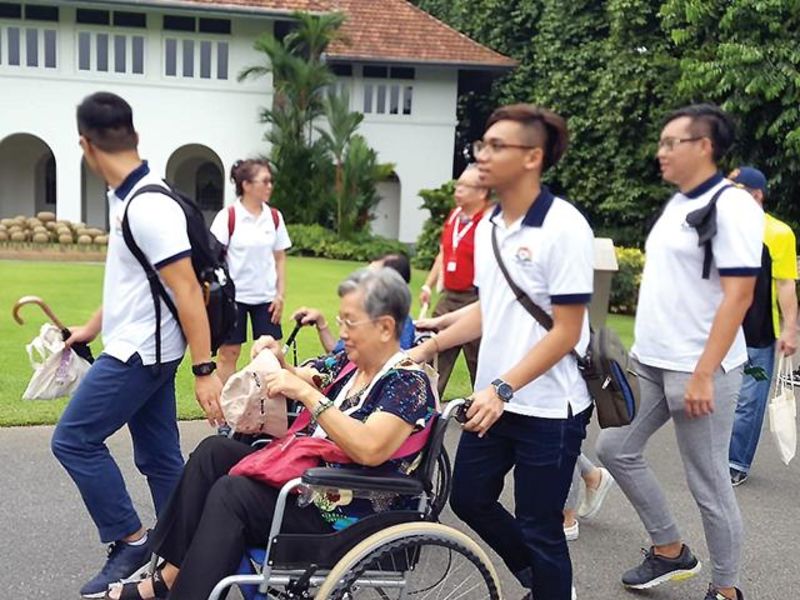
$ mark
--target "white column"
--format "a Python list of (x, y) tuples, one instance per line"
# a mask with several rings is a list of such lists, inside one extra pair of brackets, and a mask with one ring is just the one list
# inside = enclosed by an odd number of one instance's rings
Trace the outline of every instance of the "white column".
[(56, 210), (57, 218), (78, 222), (83, 220), (81, 201), (81, 160), (82, 154), (79, 147), (73, 140), (72, 148), (66, 145), (52, 145), (52, 149), (56, 160), (56, 195), (57, 199)]

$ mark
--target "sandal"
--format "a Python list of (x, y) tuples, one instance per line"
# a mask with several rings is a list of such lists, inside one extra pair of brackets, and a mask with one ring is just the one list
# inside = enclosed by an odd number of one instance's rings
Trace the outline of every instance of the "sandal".
[[(169, 589), (164, 580), (160, 568), (149, 577), (154, 591), (153, 599), (166, 599), (169, 595)], [(138, 587), (139, 583), (144, 580), (128, 582), (122, 584), (120, 596), (118, 600), (151, 600), (143, 598), (139, 592)], [(110, 590), (104, 595), (104, 600), (112, 600), (110, 594)]]

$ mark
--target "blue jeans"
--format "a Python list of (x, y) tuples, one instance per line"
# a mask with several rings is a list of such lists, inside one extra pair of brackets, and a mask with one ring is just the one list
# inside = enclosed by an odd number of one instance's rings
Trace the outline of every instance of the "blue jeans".
[(127, 424), (132, 438), (135, 464), (140, 472), (146, 476), (157, 515), (164, 508), (182, 472), (183, 464), (177, 425), (174, 382), (179, 360), (145, 367), (136, 353), (126, 363), (102, 353), (89, 370), (62, 415), (52, 437), (50, 449), (75, 482), (104, 543), (115, 541), (136, 532), (142, 524), (134, 508), (121, 473), (105, 443), (106, 439)]
[[(572, 571), (569, 553), (563, 530), (563, 508), (571, 483), (574, 468), (592, 411), (588, 409), (578, 415), (563, 419), (550, 419), (531, 417), (505, 412), (482, 439), (473, 433), (465, 432), (461, 436), (454, 468), (451, 506), (455, 513), (498, 553), (523, 586), (531, 589), (535, 600), (567, 600), (571, 599)], [(498, 501), (503, 488), (505, 475), (514, 468), (515, 515), (510, 514)]]
[[(755, 455), (759, 441), (773, 373), (775, 354), (774, 344), (763, 348), (747, 347), (748, 364), (746, 365), (735, 413), (735, 417), (729, 451), (729, 467), (748, 473)], [(760, 374), (760, 379), (755, 378), (755, 374)]]

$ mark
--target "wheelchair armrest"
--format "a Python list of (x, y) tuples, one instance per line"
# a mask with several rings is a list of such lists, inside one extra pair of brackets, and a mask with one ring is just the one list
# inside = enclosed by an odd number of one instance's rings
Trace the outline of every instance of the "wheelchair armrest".
[(340, 489), (359, 490), (382, 492), (389, 492), (398, 494), (415, 496), (423, 493), (424, 489), (421, 481), (410, 477), (368, 475), (360, 474), (344, 469), (320, 467), (308, 469), (302, 477), (302, 483), (310, 486)]

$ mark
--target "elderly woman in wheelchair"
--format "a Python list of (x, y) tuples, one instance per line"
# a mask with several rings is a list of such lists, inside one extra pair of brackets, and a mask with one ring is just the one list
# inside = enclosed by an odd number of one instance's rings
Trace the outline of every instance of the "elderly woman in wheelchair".
[[(280, 394), (299, 400), (312, 417), (302, 433), (331, 440), (352, 462), (339, 467), (308, 470), (303, 503), (286, 499), (302, 482), (298, 477), (279, 490), (250, 477), (228, 475), (233, 466), (260, 450), (221, 435), (205, 439), (192, 454), (176, 489), (153, 534), (154, 552), (165, 561), (147, 580), (111, 587), (107, 598), (182, 598), (197, 600), (220, 594), (219, 581), (235, 573), (248, 546), (269, 546), (262, 580), (240, 579), (238, 583), (260, 582), (260, 591), (274, 597), (312, 597), (297, 590), (323, 587), (328, 574), (340, 578), (335, 572), (345, 554), (363, 562), (364, 542), (404, 521), (425, 521), (425, 502), (409, 503), (409, 497), (425, 497), (432, 485), (421, 485), (416, 470), (432, 472), (429, 448), (407, 456), (396, 456), (415, 432), (438, 429), (434, 394), (424, 371), (399, 350), (400, 327), (409, 311), (410, 293), (398, 273), (385, 269), (356, 271), (339, 286), (340, 312), (338, 319), (346, 352), (321, 358), (305, 369), (287, 366), (272, 338), (258, 341), (253, 351), (275, 350), (284, 368), (266, 378), (268, 395)], [(459, 538), (484, 578), (495, 588), (495, 575), (480, 549)], [(330, 597), (351, 597), (352, 590), (365, 585), (363, 576), (349, 583), (349, 591), (333, 592), (342, 585), (328, 585)], [(396, 568), (376, 582), (390, 590), (400, 587)], [(288, 564), (295, 566), (273, 581), (271, 575), (279, 572), (278, 541)], [(406, 571), (420, 558), (419, 550), (405, 550)], [(440, 429), (427, 443), (438, 443), (436, 461), (443, 433)], [(298, 570), (298, 554), (315, 559)], [(373, 566), (360, 570), (347, 567), (347, 573), (374, 571)], [(454, 542), (445, 538), (444, 547), (451, 555)], [(481, 592), (481, 599), (494, 595)], [(274, 591), (279, 584), (285, 591)]]

